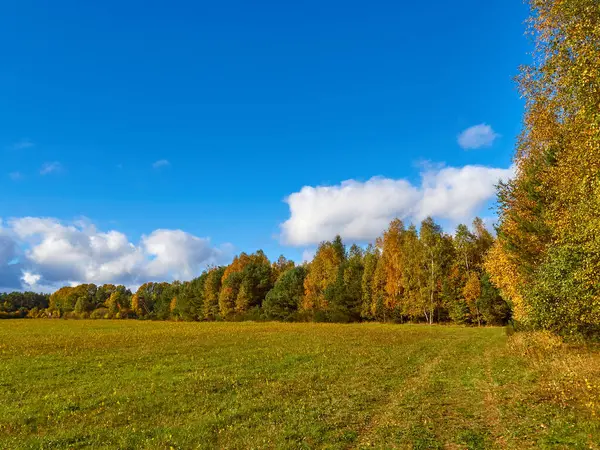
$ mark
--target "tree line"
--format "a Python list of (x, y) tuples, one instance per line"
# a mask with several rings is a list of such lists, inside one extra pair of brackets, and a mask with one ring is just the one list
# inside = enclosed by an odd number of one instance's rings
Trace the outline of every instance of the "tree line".
[(48, 297), (30, 293), (13, 293), (0, 295), (0, 317), (29, 316), (133, 317), (154, 319), (199, 320), (231, 320), (256, 319), (339, 321), (450, 322), (481, 325), (505, 323), (510, 318), (521, 327), (548, 330), (567, 337), (600, 338), (600, 2), (596, 0), (531, 0), (530, 34), (534, 43), (533, 63), (522, 68), (517, 82), (525, 102), (524, 120), (515, 155), (516, 177), (498, 186), (499, 220), (495, 239), (477, 218), (470, 229), (461, 224), (453, 235), (445, 234), (433, 220), (427, 218), (418, 228), (395, 219), (375, 243), (364, 249), (353, 244), (348, 250), (340, 238), (321, 243), (312, 262), (298, 266), (283, 258), (271, 263), (262, 252), (238, 255), (228, 267), (212, 267), (190, 282), (146, 283), (134, 293), (119, 285), (64, 287)]
[[(477, 325), (506, 323), (511, 314), (511, 308), (492, 284), (484, 266), (484, 259), (495, 241), (480, 219), (476, 218), (471, 228), (461, 224), (453, 235), (447, 234), (429, 217), (418, 228), (413, 225), (406, 227), (401, 220), (393, 220), (382, 236), (366, 248), (354, 244), (347, 248), (340, 237), (320, 244), (312, 261), (298, 265), (282, 256), (272, 263), (261, 250), (252, 254), (240, 253), (228, 266), (210, 267), (194, 280), (183, 282), (147, 282), (132, 292), (124, 286), (86, 284), (62, 287), (49, 296), (29, 293), (14, 293), (1, 295), (0, 309), (7, 314), (32, 317), (69, 318), (130, 318), (164, 320), (259, 320), (345, 322), (372, 321), (441, 323), (448, 322)], [(21, 301), (21, 296), (36, 300)]]
[(39, 312), (47, 308), (49, 304), (49, 294), (43, 294), (32, 292), (12, 292), (10, 293), (0, 293), (0, 319), (13, 318), (22, 318), (27, 316), (31, 311), (32, 316), (37, 316)]

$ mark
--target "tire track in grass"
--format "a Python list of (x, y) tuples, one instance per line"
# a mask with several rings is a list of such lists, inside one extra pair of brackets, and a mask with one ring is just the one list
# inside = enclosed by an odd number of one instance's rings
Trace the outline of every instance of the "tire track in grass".
[(407, 395), (418, 392), (426, 383), (431, 375), (442, 360), (441, 352), (444, 349), (439, 345), (433, 355), (427, 355), (429, 359), (418, 367), (415, 374), (409, 377), (404, 379), (396, 389), (389, 393), (383, 401), (379, 403), (374, 415), (370, 418), (369, 422), (364, 425), (359, 432), (358, 441), (355, 448), (368, 448), (373, 446), (377, 440), (377, 434), (384, 428), (389, 427), (394, 425), (396, 420), (394, 412), (401, 409)]
[[(335, 390), (339, 393), (340, 386), (345, 386), (347, 391), (353, 394), (339, 397), (336, 408), (328, 408), (329, 398), (320, 396), (319, 407), (324, 414), (320, 419), (321, 425), (327, 429), (319, 444), (313, 442), (314, 446), (338, 444), (332, 448), (346, 448), (354, 446), (361, 433), (372, 422), (390, 399), (389, 391), (397, 391), (397, 386), (413, 374), (416, 368), (420, 368), (424, 360), (439, 352), (430, 336), (420, 330), (412, 335), (415, 340), (410, 339), (409, 331), (401, 329), (390, 329), (395, 337), (400, 338), (396, 343), (397, 347), (389, 349), (373, 346), (360, 347), (360, 352), (355, 348), (342, 358), (350, 357), (353, 362), (347, 361), (337, 368), (339, 377), (335, 384)], [(307, 421), (305, 416), (301, 422)], [(375, 409), (376, 415), (372, 414)]]
[(386, 400), (381, 404), (377, 412), (360, 432), (357, 448), (366, 448), (374, 446), (373, 434), (378, 432), (382, 428), (390, 425), (394, 423), (393, 411), (402, 405), (405, 396), (413, 391), (416, 391), (425, 384), (424, 379), (428, 377), (441, 360), (439, 356), (423, 365), (417, 374), (407, 379), (400, 389), (390, 393)]
[(486, 420), (494, 437), (494, 442), (497, 448), (507, 448), (506, 431), (502, 424), (501, 415), (498, 403), (497, 396), (495, 389), (495, 384), (492, 373), (493, 357), (493, 351), (488, 349), (485, 353), (485, 373), (486, 377), (484, 386), (482, 390), (484, 393), (485, 410), (486, 414)]
[(466, 330), (448, 344), (444, 351), (422, 366), (417, 374), (407, 380), (391, 395), (395, 397), (382, 408), (381, 416), (360, 439), (359, 448), (375, 447), (380, 448), (474, 448), (489, 448), (491, 435), (486, 419), (483, 386), (487, 386), (484, 352), (495, 343), (491, 333), (484, 337), (472, 330)]

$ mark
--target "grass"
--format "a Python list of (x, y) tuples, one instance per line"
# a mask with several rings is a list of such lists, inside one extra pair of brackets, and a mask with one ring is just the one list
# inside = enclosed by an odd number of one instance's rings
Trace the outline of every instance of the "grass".
[(569, 386), (588, 386), (574, 383), (553, 355), (560, 355), (562, 363), (574, 357), (588, 378), (599, 375), (600, 359), (598, 352), (575, 352), (553, 344), (545, 356), (532, 357), (532, 349), (541, 347), (521, 337), (509, 344), (502, 328), (471, 328), (410, 325), (355, 324), (193, 323), (110, 321), (11, 320), (0, 323), (0, 448), (86, 448), (405, 448), (424, 449), (447, 448), (598, 448), (600, 428), (594, 407), (580, 390), (569, 391)]

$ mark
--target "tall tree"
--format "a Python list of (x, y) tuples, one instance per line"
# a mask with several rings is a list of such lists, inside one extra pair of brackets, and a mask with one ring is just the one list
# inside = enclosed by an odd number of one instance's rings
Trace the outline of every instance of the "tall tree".
[(279, 277), (273, 288), (269, 291), (263, 305), (265, 314), (268, 319), (286, 321), (294, 319), (301, 304), (304, 293), (304, 280), (307, 272), (305, 267), (300, 266), (291, 268), (282, 273)]
[(531, 10), (530, 30), (535, 42), (534, 63), (522, 68), (519, 84), (526, 108), (515, 161), (516, 177), (509, 183), (501, 185), (498, 236), (499, 242), (489, 256), (487, 264), (493, 282), (517, 304), (517, 318), (535, 326), (567, 334), (578, 333), (600, 333), (600, 232), (600, 184), (596, 181), (600, 168), (600, 19), (600, 5), (597, 0), (530, 0)]
[(374, 245), (369, 245), (364, 253), (363, 264), (364, 268), (361, 283), (361, 295), (362, 299), (361, 310), (361, 318), (371, 320), (375, 318), (372, 309), (374, 294), (374, 285), (375, 273), (379, 259), (379, 250)]
[(163, 282), (159, 283), (153, 282), (149, 282), (141, 285), (133, 296), (131, 301), (132, 307), (137, 316), (141, 318), (158, 319), (167, 319), (170, 315), (170, 306), (172, 299), (172, 287), (169, 283)]
[(93, 308), (97, 308), (105, 306), (106, 301), (108, 300), (112, 293), (116, 291), (117, 287), (112, 284), (103, 284), (105, 285), (98, 286), (93, 300)]
[(12, 292), (8, 293), (0, 293), (0, 311), (7, 312), (15, 312), (19, 310), (29, 310), (34, 308), (41, 309), (47, 308), (50, 296), (47, 294), (41, 294), (33, 292)]
[(334, 315), (332, 317), (332, 321), (345, 322), (358, 321), (360, 318), (362, 298), (362, 285), (364, 266), (362, 249), (354, 243), (350, 249), (346, 258), (341, 267), (339, 275), (335, 285), (335, 292), (330, 301)]
[(203, 306), (203, 313), (204, 319), (211, 320), (216, 320), (219, 316), (219, 296), (221, 288), (223, 275), (224, 275), (226, 268), (221, 266), (222, 267), (212, 267), (208, 269), (206, 279), (204, 283)]
[(424, 311), (426, 310), (428, 301), (427, 282), (428, 278), (427, 273), (425, 249), (415, 226), (411, 225), (406, 232), (403, 244), (403, 250), (405, 261), (402, 277), (404, 281), (405, 299), (403, 313), (413, 320), (424, 317)]
[[(481, 311), (483, 299), (483, 292), (480, 284), (485, 272), (483, 263), (494, 242), (494, 237), (487, 229), (482, 219), (476, 217), (472, 224), (472, 231), (466, 226), (462, 224), (458, 226), (453, 240), (456, 257), (452, 262), (448, 278), (444, 282), (446, 301), (448, 305), (449, 313), (452, 319), (459, 323), (479, 323), (483, 320)], [(490, 308), (495, 307), (493, 303), (498, 301), (507, 304), (491, 290), (487, 290), (485, 300)], [(472, 297), (477, 294), (477, 298)]]
[(475, 246), (476, 236), (471, 232), (467, 226), (463, 224), (459, 224), (455, 232), (454, 243), (459, 265), (465, 273), (473, 269), (474, 262)]
[(244, 313), (253, 308), (260, 307), (268, 292), (273, 286), (273, 276), (271, 263), (262, 250), (260, 250), (249, 256), (249, 261), (241, 271), (242, 279), (239, 291), (236, 300), (235, 307), (236, 313)]
[(219, 309), (221, 317), (226, 318), (232, 315), (235, 310), (236, 302), (243, 279), (243, 270), (250, 262), (250, 257), (245, 253), (241, 253), (240, 255), (235, 257), (231, 264), (225, 268), (221, 282), (222, 287), (219, 293)]
[(474, 239), (473, 243), (474, 257), (474, 268), (481, 272), (483, 269), (483, 264), (487, 254), (494, 243), (494, 239), (490, 232), (487, 229), (482, 219), (478, 217), (476, 217), (473, 222), (473, 233)]
[(78, 308), (80, 312), (88, 312), (93, 309), (95, 304), (94, 301), (97, 289), (96, 284), (83, 284), (76, 286), (67, 286), (59, 289), (50, 296), (48, 309), (53, 316), (64, 316), (62, 315), (73, 311), (79, 301), (79, 306)]
[(126, 316), (125, 317), (130, 315), (131, 302), (132, 292), (123, 285), (119, 285), (112, 291), (108, 299), (105, 300), (104, 305), (109, 311), (110, 314), (116, 317)]
[(278, 259), (272, 263), (272, 281), (275, 283), (280, 276), (285, 272), (290, 269), (295, 267), (294, 261), (287, 259), (284, 255), (280, 255)]
[(385, 286), (385, 292), (383, 308), (384, 318), (399, 318), (401, 314), (404, 291), (404, 284), (403, 276), (405, 264), (405, 255), (403, 252), (403, 243), (405, 232), (404, 223), (398, 219), (394, 219), (390, 224), (388, 228), (378, 240), (377, 244), (381, 251), (380, 263), (383, 274)]
[(340, 275), (340, 270), (345, 259), (343, 245), (339, 236), (332, 242), (324, 242), (320, 244), (314, 257), (308, 267), (308, 272), (304, 282), (305, 294), (303, 299), (302, 310), (310, 314), (322, 313), (326, 313), (329, 309), (328, 301), (326, 295), (326, 291), (337, 282)]
[(441, 227), (434, 222), (432, 218), (427, 218), (421, 223), (420, 234), (420, 240), (422, 244), (425, 258), (425, 263), (427, 275), (427, 282), (426, 286), (427, 300), (423, 306), (423, 310), (425, 318), (428, 323), (433, 324), (435, 309), (440, 306), (440, 299), (441, 281), (443, 276), (445, 259), (444, 250), (445, 247)]
[(473, 322), (475, 322), (481, 327), (480, 299), (481, 299), (481, 287), (479, 277), (476, 271), (472, 271), (467, 274), (466, 282), (463, 291), (463, 295), (470, 313), (470, 316)]
[(491, 283), (489, 275), (485, 272), (483, 272), (480, 277), (481, 297), (480, 295), (479, 306), (482, 320), (489, 325), (503, 325), (507, 323), (511, 317), (511, 309), (509, 305), (502, 297), (499, 290)]
[(201, 320), (204, 316), (203, 310), (204, 306), (204, 295), (205, 283), (209, 273), (205, 271), (198, 277), (188, 282), (184, 282), (177, 297), (177, 301), (175, 307), (172, 311), (172, 316), (179, 319), (188, 321)]

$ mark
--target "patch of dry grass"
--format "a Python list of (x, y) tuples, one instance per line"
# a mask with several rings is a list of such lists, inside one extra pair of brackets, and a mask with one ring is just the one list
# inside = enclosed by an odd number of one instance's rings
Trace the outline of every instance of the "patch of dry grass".
[(570, 344), (564, 343), (561, 338), (548, 332), (521, 332), (511, 336), (508, 341), (508, 346), (512, 352), (526, 359), (528, 363), (540, 376), (539, 390), (544, 398), (558, 403), (564, 408), (584, 408), (594, 417), (598, 417), (600, 413), (600, 351), (596, 345)]

